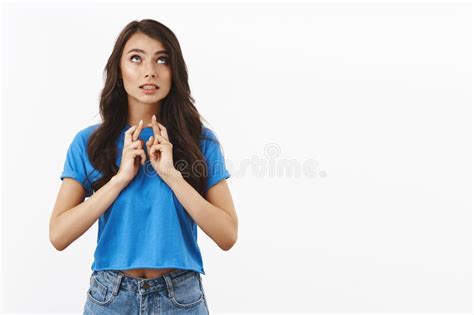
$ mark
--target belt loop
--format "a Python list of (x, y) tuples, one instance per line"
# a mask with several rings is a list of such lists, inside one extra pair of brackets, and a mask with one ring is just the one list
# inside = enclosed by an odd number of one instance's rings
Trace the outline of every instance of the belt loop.
[(168, 294), (168, 298), (170, 298), (174, 296), (172, 281), (169, 275), (167, 274), (163, 274), (163, 277), (166, 283)]
[(117, 273), (115, 278), (116, 282), (113, 289), (113, 295), (117, 295), (120, 288), (121, 282), (124, 276), (123, 274), (119, 273)]

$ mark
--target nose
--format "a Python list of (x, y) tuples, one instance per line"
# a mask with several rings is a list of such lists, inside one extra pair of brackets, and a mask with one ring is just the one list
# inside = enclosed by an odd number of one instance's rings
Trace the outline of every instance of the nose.
[(145, 70), (145, 77), (147, 78), (151, 76), (151, 77), (155, 78), (156, 74), (156, 70), (154, 64), (149, 62)]

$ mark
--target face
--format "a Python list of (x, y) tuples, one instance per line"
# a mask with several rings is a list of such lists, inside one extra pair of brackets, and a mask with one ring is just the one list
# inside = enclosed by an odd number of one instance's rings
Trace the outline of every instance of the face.
[[(162, 99), (167, 96), (171, 88), (171, 69), (169, 63), (169, 57), (164, 46), (161, 42), (142, 33), (135, 33), (127, 41), (122, 54), (120, 65), (124, 88), (128, 95), (128, 100), (130, 105), (143, 104), (160, 104)], [(141, 86), (146, 83), (155, 83), (159, 88), (148, 90)]]

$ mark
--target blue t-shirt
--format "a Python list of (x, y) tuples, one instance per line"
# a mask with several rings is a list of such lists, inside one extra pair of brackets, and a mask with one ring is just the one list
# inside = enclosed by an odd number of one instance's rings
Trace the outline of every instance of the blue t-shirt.
[[(142, 268), (172, 268), (192, 270), (205, 274), (201, 255), (197, 240), (197, 225), (178, 200), (174, 193), (153, 168), (147, 155), (146, 165), (141, 165), (135, 177), (120, 193), (113, 203), (99, 218), (98, 234), (92, 270), (122, 270)], [(91, 183), (100, 178), (103, 174), (92, 166), (87, 154), (87, 142), (91, 134), (101, 124), (95, 124), (81, 130), (74, 137), (68, 149), (63, 170), (60, 179), (67, 177), (77, 180), (85, 188), (87, 198), (94, 194)], [(223, 179), (229, 178), (230, 174), (226, 167), (223, 153), (215, 135), (210, 129), (203, 127), (200, 143), (200, 147), (208, 167), (208, 175), (207, 188), (211, 187)], [(116, 166), (120, 166), (125, 131), (131, 127), (127, 124), (122, 130), (116, 142), (117, 148)], [(146, 142), (153, 133), (152, 127), (144, 127), (138, 137)]]

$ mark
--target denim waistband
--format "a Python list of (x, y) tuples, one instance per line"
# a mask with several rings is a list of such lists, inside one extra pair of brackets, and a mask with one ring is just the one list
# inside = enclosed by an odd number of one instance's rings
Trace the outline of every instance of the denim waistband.
[(199, 278), (200, 276), (198, 272), (191, 270), (177, 269), (155, 278), (145, 279), (131, 277), (118, 270), (105, 270), (93, 271), (91, 276), (96, 276), (99, 280), (113, 289), (113, 294), (116, 295), (120, 288), (122, 289), (143, 294), (169, 289), (175, 284), (188, 278), (194, 276)]

